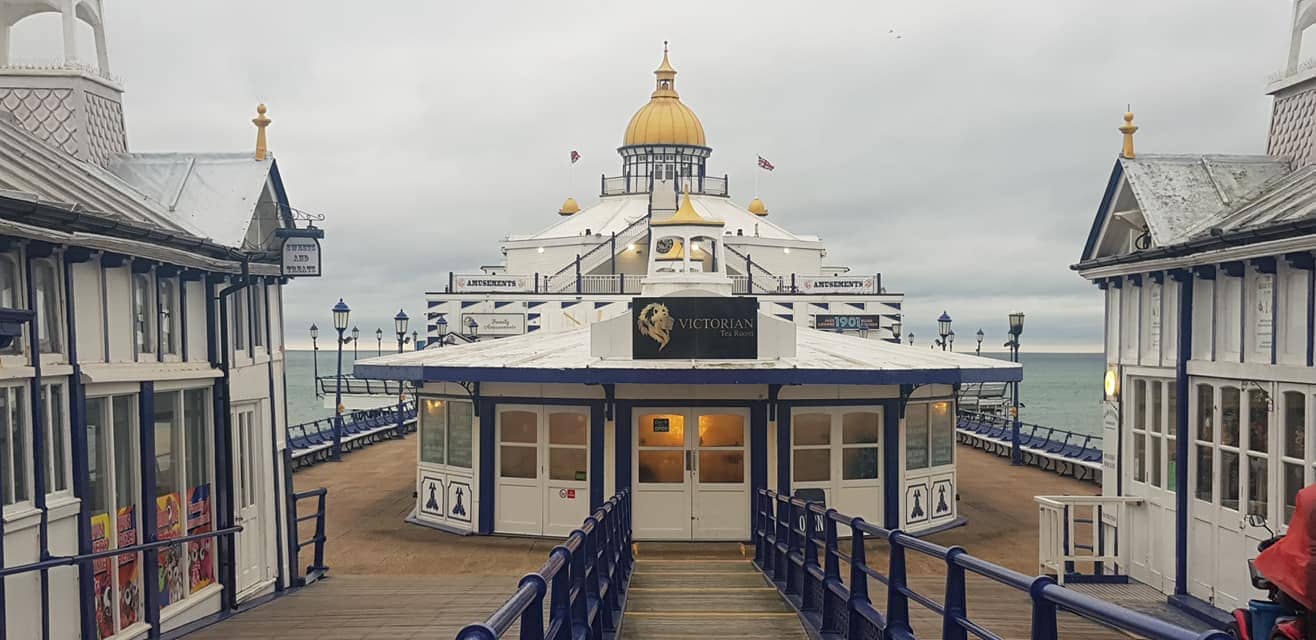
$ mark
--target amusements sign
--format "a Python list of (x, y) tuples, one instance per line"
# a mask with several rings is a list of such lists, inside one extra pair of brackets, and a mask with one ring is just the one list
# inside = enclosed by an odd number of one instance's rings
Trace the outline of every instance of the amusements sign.
[(284, 240), (282, 251), (282, 275), (293, 277), (319, 277), (321, 273), (321, 254), (319, 240), (313, 237), (289, 237)]
[(470, 325), (470, 321), (474, 320), (478, 328), (478, 336), (499, 336), (520, 335), (526, 333), (526, 316), (522, 313), (467, 313), (462, 315), (460, 329), (466, 331)]
[(690, 297), (663, 297), (659, 298), (635, 298), (632, 302), (632, 357), (636, 359), (679, 359), (702, 358), (729, 359), (755, 359), (758, 354), (758, 303), (756, 298)]
[(532, 284), (529, 276), (503, 275), (457, 275), (453, 277), (452, 292), (524, 292), (532, 290)]
[(859, 294), (872, 294), (879, 293), (876, 276), (856, 277), (797, 276), (796, 287), (805, 293), (818, 294), (846, 293)]
[(815, 329), (827, 331), (870, 330), (875, 330), (879, 329), (880, 316), (874, 314), (864, 315), (815, 315)]

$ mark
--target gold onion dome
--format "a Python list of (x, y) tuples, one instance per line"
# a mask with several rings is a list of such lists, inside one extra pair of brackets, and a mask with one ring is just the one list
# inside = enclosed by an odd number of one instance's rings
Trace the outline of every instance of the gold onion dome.
[(747, 210), (751, 213), (758, 216), (768, 216), (768, 210), (763, 202), (760, 198), (756, 197), (748, 204)]
[(579, 212), (580, 208), (574, 197), (568, 197), (560, 208), (558, 213), (563, 216), (568, 216)]
[(655, 90), (651, 95), (651, 100), (632, 116), (625, 132), (623, 146), (663, 144), (706, 146), (705, 132), (700, 121), (693, 111), (681, 102), (674, 85), (676, 71), (669, 63), (666, 43), (664, 43), (664, 54), (659, 68), (654, 73), (657, 77)]

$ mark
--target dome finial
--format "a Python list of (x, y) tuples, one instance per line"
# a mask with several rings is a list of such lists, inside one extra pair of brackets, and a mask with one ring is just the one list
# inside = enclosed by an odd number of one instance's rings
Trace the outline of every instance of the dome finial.
[(580, 208), (574, 197), (568, 197), (564, 202), (558, 213), (563, 216), (569, 216), (579, 212)]
[(761, 217), (768, 215), (768, 210), (762, 200), (757, 196), (751, 200), (747, 207), (748, 212)]
[(1123, 140), (1122, 157), (1131, 159), (1135, 158), (1134, 141), (1134, 133), (1140, 128), (1133, 124), (1134, 115), (1130, 105), (1123, 118), (1126, 123), (1119, 127), (1119, 131), (1123, 134)]
[(256, 143), (255, 156), (255, 160), (265, 160), (268, 153), (266, 133), (266, 128), (273, 121), (266, 116), (267, 107), (263, 102), (257, 105), (257, 117), (252, 119), (252, 123), (256, 126), (258, 130)]

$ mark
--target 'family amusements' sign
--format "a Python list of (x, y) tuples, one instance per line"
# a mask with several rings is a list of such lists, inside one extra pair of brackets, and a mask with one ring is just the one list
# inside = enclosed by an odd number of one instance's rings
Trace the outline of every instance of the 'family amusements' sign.
[(696, 358), (755, 359), (758, 353), (758, 304), (756, 298), (688, 297), (664, 297), (660, 298), (635, 298), (632, 303), (632, 357), (636, 359), (681, 359)]
[(315, 237), (288, 236), (284, 240), (282, 248), (281, 270), (282, 276), (299, 277), (317, 277), (321, 275), (321, 256), (319, 240)]

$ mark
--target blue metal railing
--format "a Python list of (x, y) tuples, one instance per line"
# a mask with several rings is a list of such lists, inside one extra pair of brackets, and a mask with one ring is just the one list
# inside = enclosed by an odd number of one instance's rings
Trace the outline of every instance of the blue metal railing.
[[(295, 557), (292, 566), (294, 585), (303, 586), (313, 583), (326, 575), (329, 569), (324, 562), (324, 552), (326, 537), (326, 508), (327, 488), (319, 488), (293, 494), (291, 504), (294, 525), (290, 535), (295, 541)], [(308, 565), (304, 576), (297, 575), (300, 563), (301, 549), (314, 544), (312, 564)], [(316, 506), (314, 512), (307, 515), (300, 515), (298, 506), (301, 500), (316, 499)], [(314, 520), (315, 524), (312, 536), (306, 539), (302, 538), (299, 529), (300, 522)]]
[[(577, 638), (601, 638), (604, 631), (613, 632), (618, 628), (624, 604), (624, 597), (632, 566), (631, 507), (629, 490), (624, 490), (611, 498), (585, 520), (582, 526), (571, 533), (564, 543), (553, 548), (543, 568), (522, 577), (515, 593), (483, 622), (468, 625), (459, 631), (456, 640), (494, 640), (502, 637), (519, 619), (521, 640), (569, 640)], [(550, 595), (548, 625), (544, 624), (544, 597)]]
[[(400, 435), (398, 428), (399, 423), (398, 408), (394, 406), (387, 406), (374, 409), (352, 411), (342, 416), (341, 422), (333, 416), (287, 427), (287, 438), (293, 460), (300, 464), (309, 464), (319, 460), (331, 457), (335, 431), (341, 427), (341, 447), (346, 450)], [(417, 417), (417, 403), (413, 400), (401, 404), (401, 423), (404, 431), (414, 431)]]
[[(806, 623), (825, 637), (915, 639), (909, 612), (910, 601), (942, 617), (941, 636), (944, 640), (966, 640), (970, 635), (989, 640), (998, 640), (1002, 637), (969, 618), (965, 575), (973, 574), (1026, 594), (1031, 602), (1031, 640), (1057, 640), (1059, 611), (1067, 611), (1099, 624), (1153, 640), (1227, 640), (1227, 634), (1217, 631), (1197, 633), (1144, 614), (1059, 586), (1048, 576), (1030, 576), (971, 556), (961, 547), (943, 547), (895, 530), (888, 530), (814, 503), (760, 488), (755, 495), (754, 562), (800, 612)], [(945, 594), (941, 600), (915, 591), (909, 584), (905, 557), (908, 550), (946, 563)], [(867, 563), (865, 541), (869, 536), (888, 542), (887, 574), (879, 571)], [(868, 597), (868, 586), (870, 577), (887, 586), (886, 610), (879, 610)], [(837, 531), (838, 523), (850, 528), (849, 554), (842, 551)], [(840, 563), (849, 564), (849, 580), (842, 581)]]
[[(1020, 421), (1019, 442), (1023, 462), (1063, 473), (1071, 472), (1081, 479), (1086, 475), (1095, 480), (1096, 475), (1093, 468), (1101, 464), (1104, 438), (1098, 434), (1086, 434), (1055, 427), (1027, 423)], [(1010, 456), (1012, 419), (1007, 416), (960, 411), (956, 425), (962, 441), (1003, 456)]]

